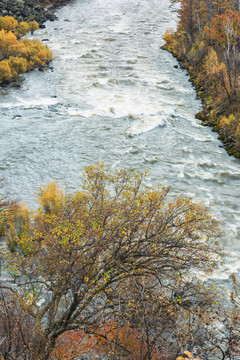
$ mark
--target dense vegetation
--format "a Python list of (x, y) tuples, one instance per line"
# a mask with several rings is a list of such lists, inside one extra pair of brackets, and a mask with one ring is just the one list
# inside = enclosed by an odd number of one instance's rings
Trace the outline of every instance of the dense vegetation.
[[(141, 360), (174, 359), (185, 350), (191, 350), (207, 359), (212, 356), (216, 359), (231, 359), (239, 350), (239, 327), (238, 286), (234, 278), (234, 290), (232, 296), (232, 304), (226, 311), (215, 289), (204, 284), (203, 275), (208, 274), (217, 266), (221, 252), (217, 241), (221, 234), (217, 223), (202, 204), (187, 197), (169, 198), (169, 188), (159, 186), (155, 189), (145, 190), (143, 185), (147, 175), (125, 170), (110, 171), (101, 165), (86, 168), (81, 190), (73, 194), (66, 193), (53, 182), (38, 191), (39, 208), (31, 214), (24, 204), (1, 202), (1, 233), (9, 246), (2, 250), (2, 269), (8, 277), (8, 281), (0, 280), (0, 358), (6, 360), (76, 359), (85, 353), (93, 352), (105, 355), (105, 359), (124, 359)], [(215, 326), (221, 320), (222, 327)]]
[(52, 52), (38, 40), (31, 40), (26, 39), (20, 40), (21, 37), (31, 31), (31, 33), (37, 29), (40, 22), (42, 28), (46, 26), (41, 24), (47, 20), (52, 21), (56, 19), (52, 11), (48, 9), (53, 9), (68, 2), (68, 0), (12, 0), (2, 0), (0, 4), (0, 85), (7, 84), (11, 81), (16, 80), (18, 75), (37, 68), (43, 69), (52, 59)]
[(38, 28), (38, 24), (34, 21), (30, 22), (19, 22), (12, 17), (8, 16), (0, 17), (0, 85), (16, 79), (18, 75), (37, 68), (42, 67), (47, 64), (52, 60), (52, 54), (48, 47), (42, 44), (40, 40), (21, 39), (21, 37), (29, 32), (33, 33)]
[(166, 45), (163, 47), (173, 53), (188, 70), (191, 76), (191, 80), (194, 84), (203, 104), (203, 110), (197, 115), (205, 124), (213, 126), (213, 129), (219, 132), (220, 138), (224, 143), (227, 149), (228, 153), (240, 157), (240, 107), (239, 103), (240, 99), (239, 76), (240, 26), (240, 0), (181, 0), (181, 7), (179, 13), (179, 22), (176, 33), (169, 31), (165, 34)]

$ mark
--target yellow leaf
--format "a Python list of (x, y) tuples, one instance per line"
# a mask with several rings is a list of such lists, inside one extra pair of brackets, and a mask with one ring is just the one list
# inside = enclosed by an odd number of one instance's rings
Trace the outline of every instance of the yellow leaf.
[(192, 358), (192, 354), (188, 351), (184, 351), (183, 355), (184, 354), (188, 356), (188, 357)]

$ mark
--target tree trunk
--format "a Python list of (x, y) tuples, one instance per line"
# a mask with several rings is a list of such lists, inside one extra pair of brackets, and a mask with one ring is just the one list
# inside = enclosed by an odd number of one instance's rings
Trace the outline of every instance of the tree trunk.
[(240, 12), (240, 0), (235, 0), (235, 10)]
[(208, 0), (208, 7), (209, 21), (209, 26), (211, 24), (212, 20), (212, 0)]

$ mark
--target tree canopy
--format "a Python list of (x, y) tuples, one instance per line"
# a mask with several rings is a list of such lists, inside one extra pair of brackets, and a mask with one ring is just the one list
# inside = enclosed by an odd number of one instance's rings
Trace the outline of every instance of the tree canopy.
[[(4, 260), (3, 267), (11, 279), (7, 283), (1, 280), (0, 287), (0, 311), (3, 319), (0, 325), (0, 338), (4, 339), (0, 347), (0, 353), (4, 359), (48, 360), (59, 338), (69, 331), (78, 329), (87, 334), (93, 333), (106, 339), (103, 329), (109, 324), (117, 323), (120, 318), (127, 323), (125, 328), (135, 326), (136, 330), (144, 319), (148, 319), (144, 349), (148, 352), (162, 351), (166, 345), (166, 335), (169, 331), (173, 337), (179, 332), (179, 326), (188, 328), (188, 320), (191, 312), (197, 317), (214, 304), (214, 296), (206, 290), (197, 275), (211, 272), (218, 264), (219, 247), (218, 240), (221, 234), (217, 223), (204, 205), (182, 196), (173, 197), (169, 195), (170, 188), (162, 186), (146, 190), (144, 184), (146, 173), (139, 173), (132, 170), (117, 170), (111, 171), (103, 165), (87, 167), (84, 172), (81, 190), (72, 194), (66, 193), (54, 182), (40, 189), (38, 195), (40, 207), (31, 214), (25, 206), (13, 203), (2, 216), (9, 250), (3, 254)], [(175, 350), (177, 356), (179, 349), (179, 345)], [(158, 343), (155, 335), (158, 330)]]
[(0, 84), (1, 84), (7, 81), (15, 80), (18, 76), (18, 75), (49, 63), (53, 58), (52, 53), (47, 46), (42, 44), (40, 40), (34, 39), (36, 40), (21, 39), (21, 37), (31, 31), (31, 33), (38, 29), (38, 25), (35, 21), (29, 22), (19, 22), (12, 17), (8, 16), (0, 17)]

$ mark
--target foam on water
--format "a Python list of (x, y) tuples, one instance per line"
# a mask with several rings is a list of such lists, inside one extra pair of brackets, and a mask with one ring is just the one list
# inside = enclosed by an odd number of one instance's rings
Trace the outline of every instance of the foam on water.
[(58, 100), (54, 98), (42, 97), (38, 98), (38, 97), (29, 99), (21, 98), (16, 98), (14, 102), (6, 102), (0, 103), (0, 107), (4, 109), (12, 109), (13, 107), (17, 108), (21, 108), (23, 107), (26, 109), (31, 108), (42, 107), (46, 107), (50, 105), (54, 105), (58, 103)]
[(165, 116), (158, 114), (160, 115), (148, 115), (142, 114), (142, 116), (140, 117), (133, 116), (134, 121), (133, 122), (133, 123), (127, 131), (126, 134), (127, 136), (131, 137), (142, 134), (143, 133), (148, 132), (154, 129), (159, 126), (162, 127), (166, 125), (166, 114)]

